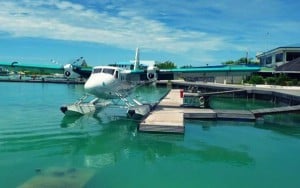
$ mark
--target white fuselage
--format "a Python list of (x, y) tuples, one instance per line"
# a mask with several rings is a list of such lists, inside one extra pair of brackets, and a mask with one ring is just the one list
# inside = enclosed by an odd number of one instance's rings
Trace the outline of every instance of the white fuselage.
[(104, 99), (116, 98), (124, 88), (126, 84), (125, 83), (124, 78), (121, 78), (120, 73), (122, 69), (118, 67), (106, 66), (97, 66), (95, 67), (94, 67), (91, 75), (84, 85), (85, 90), (89, 93), (99, 98), (106, 98)]

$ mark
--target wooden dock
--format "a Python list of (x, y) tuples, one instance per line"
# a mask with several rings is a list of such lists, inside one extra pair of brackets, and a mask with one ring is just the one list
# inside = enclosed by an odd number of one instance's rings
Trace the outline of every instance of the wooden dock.
[(175, 90), (173, 89), (159, 102), (154, 111), (151, 112), (148, 117), (147, 117), (140, 123), (139, 127), (139, 131), (148, 132), (158, 132), (179, 133), (184, 133), (184, 122), (183, 111), (181, 107), (183, 101), (180, 97), (180, 90)]
[(264, 115), (269, 115), (274, 114), (285, 113), (300, 112), (300, 105), (297, 105), (293, 106), (286, 106), (282, 107), (268, 108), (252, 110), (251, 111), (255, 117), (260, 117)]
[(184, 108), (184, 118), (187, 119), (201, 119), (224, 120), (232, 120), (249, 121), (253, 121), (256, 119), (254, 115), (250, 111), (244, 110), (223, 110), (203, 109), (198, 109), (188, 108)]
[(143, 132), (153, 132), (174, 133), (178, 133), (183, 134), (185, 129), (184, 126), (184, 119), (198, 119), (227, 120), (250, 121), (255, 121), (259, 117), (270, 114), (287, 113), (296, 112), (300, 112), (300, 105), (294, 106), (287, 106), (283, 107), (269, 108), (253, 110), (231, 110), (215, 109), (193, 108), (189, 108), (183, 107), (183, 100), (180, 96), (180, 89), (172, 89), (158, 104), (154, 110), (140, 123), (138, 129)]

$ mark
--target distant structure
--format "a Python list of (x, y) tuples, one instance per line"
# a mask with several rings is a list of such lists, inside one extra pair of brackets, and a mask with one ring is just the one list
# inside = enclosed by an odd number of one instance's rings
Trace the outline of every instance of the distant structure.
[(290, 46), (278, 47), (274, 49), (261, 53), (256, 56), (259, 61), (261, 66), (267, 67), (271, 67), (275, 68), (280, 66), (291, 61), (300, 57), (300, 45), (296, 45), (298, 46)]
[[(182, 78), (187, 81), (191, 81), (198, 82), (196, 81), (206, 82), (210, 82), (226, 84), (241, 84), (246, 78), (250, 76), (254, 73), (258, 72), (262, 69), (261, 68), (260, 66), (250, 65), (219, 65), (215, 66), (210, 66), (196, 67), (184, 68), (176, 69), (172, 69), (173, 73), (173, 79), (178, 79)], [(162, 70), (161, 73), (163, 72)]]

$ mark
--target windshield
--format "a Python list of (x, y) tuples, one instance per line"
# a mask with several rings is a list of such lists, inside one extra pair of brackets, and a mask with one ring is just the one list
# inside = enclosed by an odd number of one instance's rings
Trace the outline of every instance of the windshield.
[(115, 69), (104, 68), (103, 71), (103, 73), (107, 73), (113, 75), (114, 75), (114, 73)]
[(102, 72), (102, 68), (95, 68), (93, 72), (94, 73), (101, 73)]

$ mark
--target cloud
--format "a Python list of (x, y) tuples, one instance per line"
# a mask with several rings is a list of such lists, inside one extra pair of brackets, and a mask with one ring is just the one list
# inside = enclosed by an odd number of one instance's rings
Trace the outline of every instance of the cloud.
[(99, 43), (117, 46), (123, 48), (133, 48), (139, 45), (145, 48), (165, 51), (170, 52), (184, 52), (196, 48), (200, 50), (215, 50), (221, 47), (224, 39), (222, 37), (212, 36), (204, 32), (177, 29), (168, 26), (162, 22), (144, 17), (138, 14), (134, 10), (126, 9), (119, 10), (118, 15), (111, 15), (105, 11), (100, 12), (93, 9), (87, 8), (82, 5), (65, 1), (51, 0), (53, 1), (37, 1), (25, 0), (23, 1), (15, 1), (3, 2), (0, 11), (0, 30), (8, 33), (15, 37), (38, 37), (63, 40), (69, 40), (91, 42)]
[[(215, 60), (213, 53), (224, 53), (241, 52), (247, 50), (260, 50), (265, 44), (265, 35), (268, 31), (275, 38), (280, 40), (272, 44), (276, 45), (283, 41), (295, 43), (294, 39), (296, 34), (294, 28), (299, 28), (299, 21), (284, 16), (282, 11), (291, 8), (290, 15), (299, 16), (294, 7), (278, 0), (268, 1), (257, 0), (245, 3), (231, 0), (225, 1), (195, 1), (191, 2), (181, 1), (173, 1), (163, 2), (156, 0), (135, 1), (113, 0), (91, 0), (74, 3), (70, 0), (18, 0), (0, 1), (0, 33), (6, 33), (13, 37), (30, 37), (98, 43), (125, 49), (133, 49), (137, 46), (153, 51), (160, 51), (184, 56), (188, 59), (201, 59), (211, 62)], [(285, 36), (281, 33), (290, 33), (290, 36)]]

